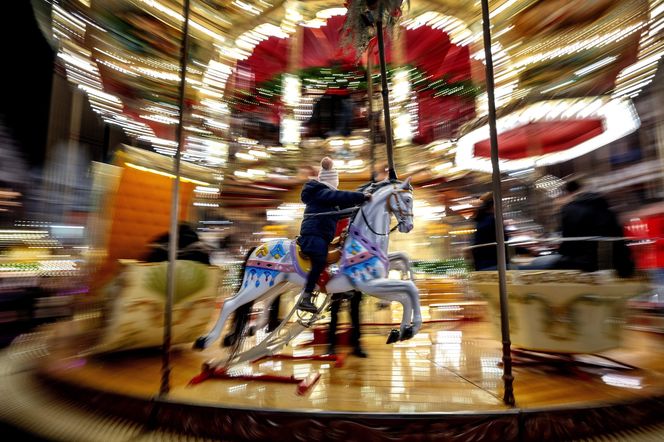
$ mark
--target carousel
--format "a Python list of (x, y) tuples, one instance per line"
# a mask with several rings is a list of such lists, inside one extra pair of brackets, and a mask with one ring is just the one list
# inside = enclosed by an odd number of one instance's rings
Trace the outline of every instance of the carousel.
[[(565, 440), (628, 434), (658, 437), (664, 388), (664, 344), (655, 335), (624, 329), (627, 301), (650, 290), (646, 277), (620, 278), (612, 272), (510, 270), (502, 253), (495, 271), (472, 271), (464, 258), (479, 190), (491, 187), (495, 201), (497, 248), (504, 249), (503, 203), (510, 184), (501, 173), (517, 174), (550, 194), (560, 186), (545, 169), (590, 153), (639, 130), (640, 122), (633, 100), (653, 81), (663, 49), (664, 3), (660, 0), (599, 1), (523, 0), (464, 2), (454, 0), (162, 1), (133, 0), (93, 1), (32, 2), (39, 25), (57, 52), (56, 72), (105, 124), (123, 131), (131, 142), (116, 147), (111, 162), (92, 164), (94, 212), (89, 215), (88, 290), (78, 297), (72, 319), (41, 327), (19, 338), (2, 353), (3, 421), (44, 438), (74, 440), (179, 437), (228, 440)], [(349, 216), (350, 223), (333, 242), (309, 312), (298, 308), (298, 298), (312, 264), (295, 241), (304, 210), (298, 193), (323, 156), (333, 157), (343, 189), (361, 188), (372, 196), (366, 203), (327, 214)], [(355, 321), (342, 311), (336, 334), (337, 352), (328, 352), (330, 315), (353, 289), (365, 294)], [(361, 323), (363, 352), (349, 352), (355, 332), (351, 322)], [(227, 244), (223, 253), (214, 253), (208, 243)]]

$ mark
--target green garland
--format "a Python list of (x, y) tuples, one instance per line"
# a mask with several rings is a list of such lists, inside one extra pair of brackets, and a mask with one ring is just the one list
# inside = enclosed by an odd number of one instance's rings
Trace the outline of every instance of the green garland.
[(411, 266), (412, 270), (417, 273), (422, 273), (432, 275), (461, 277), (466, 276), (471, 269), (470, 265), (462, 258), (449, 258), (451, 259), (424, 261), (412, 261)]
[[(419, 92), (432, 91), (434, 97), (449, 96), (457, 96), (473, 100), (480, 94), (480, 88), (469, 79), (455, 82), (449, 82), (446, 76), (434, 81), (430, 81), (430, 77), (424, 72), (415, 66), (405, 66), (398, 69), (409, 69), (410, 80), (413, 90)], [(388, 70), (388, 78), (390, 78), (395, 69)]]
[[(323, 89), (346, 87), (350, 92), (367, 91), (366, 72), (363, 68), (350, 69), (346, 67), (334, 66), (332, 67), (313, 67), (300, 70), (295, 75), (299, 77), (304, 87)], [(434, 97), (451, 96), (457, 96), (471, 100), (475, 100), (481, 89), (470, 80), (464, 80), (456, 82), (449, 82), (445, 77), (431, 82), (429, 77), (421, 70), (414, 66), (407, 65), (387, 69), (389, 81), (397, 70), (408, 70), (411, 84), (414, 91), (419, 92), (431, 91)], [(244, 106), (255, 106), (267, 102), (273, 104), (280, 100), (284, 72), (270, 79), (259, 84), (254, 90), (236, 90), (231, 103), (232, 107)], [(374, 74), (374, 84), (379, 84), (379, 74)]]

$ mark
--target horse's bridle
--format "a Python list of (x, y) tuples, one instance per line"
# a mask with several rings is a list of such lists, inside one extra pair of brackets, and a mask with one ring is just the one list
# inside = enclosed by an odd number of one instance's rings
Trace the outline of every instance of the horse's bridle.
[[(406, 212), (402, 206), (396, 193), (409, 192), (412, 190), (397, 188), (396, 184), (393, 185), (393, 190), (387, 198), (386, 201), (386, 208), (388, 212), (394, 214), (398, 222), (395, 226), (386, 233), (380, 233), (375, 231), (369, 222), (361, 206), (360, 209), (361, 214), (365, 223), (371, 232), (380, 236), (387, 236), (396, 230), (403, 223), (403, 219), (407, 216), (413, 216), (413, 212)], [(394, 197), (398, 213), (394, 211), (393, 207), (390, 203), (392, 197)]]
[[(405, 212), (398, 197), (397, 198), (397, 193), (412, 192), (408, 189), (397, 188), (394, 184), (392, 193), (388, 197), (386, 201), (387, 208), (388, 212), (392, 212), (399, 221), (398, 225), (402, 223), (402, 219), (408, 216), (414, 216), (413, 212)], [(399, 213), (395, 213), (391, 206), (390, 201), (393, 196)]]

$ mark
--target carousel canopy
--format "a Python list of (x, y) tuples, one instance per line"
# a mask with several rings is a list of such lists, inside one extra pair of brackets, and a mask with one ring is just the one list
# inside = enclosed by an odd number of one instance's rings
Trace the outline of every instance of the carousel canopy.
[[(664, 49), (664, 11), (661, 0), (578, 0), (499, 0), (491, 3), (497, 106), (501, 117), (500, 154), (505, 168), (563, 160), (610, 142), (639, 126), (630, 103), (651, 82)], [(268, 83), (281, 73), (297, 73), (306, 69), (355, 64), (355, 58), (340, 49), (340, 28), (345, 10), (342, 0), (274, 1), (251, 0), (235, 1), (201, 0), (192, 2), (190, 28), (191, 41), (186, 86), (186, 160), (225, 170), (226, 175), (243, 182), (286, 183), (298, 175), (297, 164), (319, 157), (331, 143), (302, 140), (299, 149), (284, 148), (278, 141), (268, 145), (233, 132), (235, 90), (247, 86), (248, 90)], [(180, 1), (114, 0), (99, 2), (64, 0), (57, 3), (34, 2), (44, 30), (58, 51), (58, 60), (71, 83), (87, 93), (91, 106), (106, 122), (123, 128), (137, 143), (169, 157), (176, 147), (174, 131), (178, 116), (179, 56), (183, 18)], [(414, 158), (432, 179), (454, 176), (464, 169), (487, 170), (481, 161), (486, 158), (486, 96), (483, 92), (483, 55), (479, 3), (456, 0), (410, 0), (387, 52), (388, 64), (409, 69), (408, 83), (418, 109), (409, 127), (413, 138), (398, 148), (397, 161), (414, 172)], [(579, 102), (601, 102), (602, 109), (572, 112), (556, 109), (555, 117), (535, 114), (539, 104), (561, 100), (573, 107)], [(367, 174), (368, 150), (347, 161), (361, 161)], [(627, 116), (616, 129), (610, 126), (611, 114)], [(284, 131), (282, 112), (276, 110), (274, 125)], [(249, 73), (247, 84), (237, 78), (240, 71)], [(280, 90), (277, 99), (264, 106), (280, 106)], [(366, 57), (360, 59), (359, 67), (366, 67)], [(461, 86), (472, 93), (459, 93)]]

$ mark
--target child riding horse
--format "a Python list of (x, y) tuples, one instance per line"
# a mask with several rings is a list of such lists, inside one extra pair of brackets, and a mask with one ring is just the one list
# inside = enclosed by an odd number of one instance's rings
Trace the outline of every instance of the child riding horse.
[(321, 161), (321, 168), (317, 180), (310, 180), (303, 186), (301, 197), (306, 206), (298, 240), (302, 252), (311, 259), (311, 267), (298, 308), (305, 311), (315, 313), (318, 309), (311, 299), (312, 293), (320, 277), (326, 266), (328, 247), (334, 238), (335, 229), (339, 216), (326, 213), (358, 205), (371, 198), (370, 194), (366, 193), (336, 190), (339, 182), (338, 173), (333, 166), (333, 161), (327, 156)]

